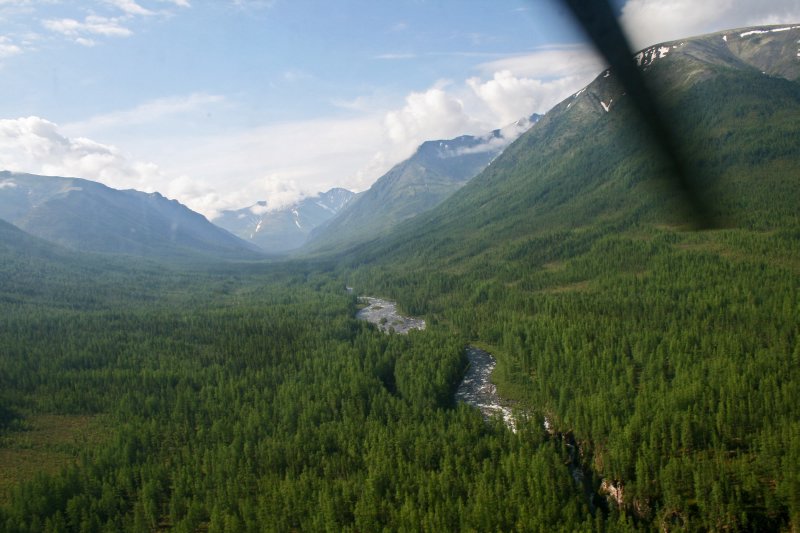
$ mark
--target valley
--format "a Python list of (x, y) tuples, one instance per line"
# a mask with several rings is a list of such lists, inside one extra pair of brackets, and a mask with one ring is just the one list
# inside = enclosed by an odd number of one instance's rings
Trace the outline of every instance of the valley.
[(611, 72), (606, 70), (495, 151), (472, 150), (496, 135), (426, 142), (359, 197), (339, 191), (271, 214), (288, 233), (260, 234), (288, 255), (267, 255), (255, 237), (269, 217), (260, 204), (223, 214), (230, 232), (162, 195), (116, 190), (86, 180), (3, 172), (0, 181), (0, 281), (0, 531), (64, 531), (795, 531), (800, 523), (800, 95), (796, 56), (800, 26), (762, 26), (683, 39), (643, 50), (638, 67), (661, 99), (716, 226), (699, 231), (671, 172)]

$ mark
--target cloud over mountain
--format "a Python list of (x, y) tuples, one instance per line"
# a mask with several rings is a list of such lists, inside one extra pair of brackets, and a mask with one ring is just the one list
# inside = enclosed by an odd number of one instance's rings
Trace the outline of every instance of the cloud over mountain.
[(702, 34), (732, 28), (755, 25), (788, 23), (800, 21), (800, 4), (795, 0), (771, 0), (767, 2), (756, 0), (706, 0), (699, 2), (692, 0), (628, 0), (622, 8), (621, 21), (634, 47), (639, 48), (660, 42), (677, 39), (690, 35)]

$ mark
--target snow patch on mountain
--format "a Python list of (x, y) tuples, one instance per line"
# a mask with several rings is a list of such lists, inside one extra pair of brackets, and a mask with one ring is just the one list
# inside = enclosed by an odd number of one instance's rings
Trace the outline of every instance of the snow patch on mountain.
[(751, 30), (740, 34), (740, 38), (743, 38), (755, 35), (770, 33), (782, 32), (800, 28), (800, 25), (796, 26), (790, 26), (778, 28), (767, 30)]
[(658, 59), (665, 58), (672, 49), (668, 46), (654, 46), (638, 53), (634, 57), (638, 67), (646, 67), (651, 65)]
[(325, 210), (335, 214), (337, 211), (328, 206), (323, 203), (319, 201), (316, 202), (316, 206), (317, 205)]

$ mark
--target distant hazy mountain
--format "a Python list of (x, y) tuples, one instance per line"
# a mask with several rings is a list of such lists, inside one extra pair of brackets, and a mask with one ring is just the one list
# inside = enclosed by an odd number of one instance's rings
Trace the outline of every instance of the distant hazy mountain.
[(335, 188), (316, 196), (305, 199), (289, 207), (273, 211), (269, 209), (268, 202), (264, 201), (243, 209), (223, 211), (213, 222), (217, 225), (271, 253), (279, 253), (297, 249), (305, 243), (310, 232), (337, 214), (353, 199), (356, 193), (340, 188)]
[(538, 120), (539, 116), (534, 114), (505, 128), (496, 130), (481, 136), (464, 135), (453, 139), (429, 141), (422, 144), (410, 158), (398, 164), (375, 182), (369, 190), (360, 195), (338, 215), (312, 233), (309, 239), (309, 248), (315, 250), (328, 249), (342, 244), (369, 240), (386, 232), (401, 222), (437, 206), (490, 164), (504, 148)]
[(3, 171), (0, 175), (0, 218), (40, 238), (78, 250), (129, 254), (153, 257), (174, 257), (199, 255), (229, 258), (254, 258), (260, 255), (254, 247), (212, 224), (204, 217), (174, 200), (169, 200), (157, 193), (145, 193), (133, 190), (116, 190), (90, 180), (14, 173)]

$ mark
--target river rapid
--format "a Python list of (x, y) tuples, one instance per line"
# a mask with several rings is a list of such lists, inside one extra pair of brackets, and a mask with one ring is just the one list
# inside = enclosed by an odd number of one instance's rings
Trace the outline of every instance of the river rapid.
[(469, 362), (469, 366), (466, 373), (455, 394), (456, 400), (478, 408), (487, 420), (493, 417), (500, 416), (511, 431), (516, 431), (515, 422), (510, 407), (497, 395), (496, 387), (491, 381), (491, 375), (496, 365), (496, 360), (487, 352), (472, 346), (467, 346), (466, 351)]

